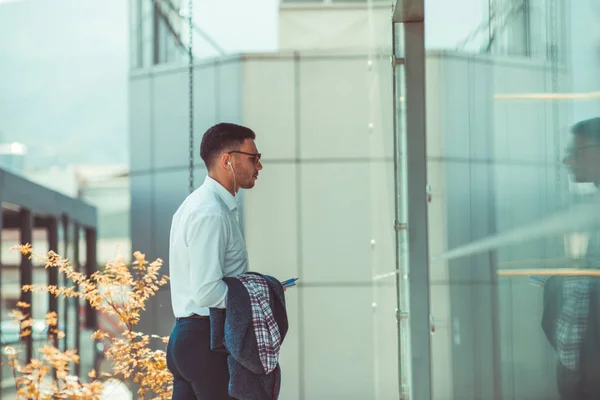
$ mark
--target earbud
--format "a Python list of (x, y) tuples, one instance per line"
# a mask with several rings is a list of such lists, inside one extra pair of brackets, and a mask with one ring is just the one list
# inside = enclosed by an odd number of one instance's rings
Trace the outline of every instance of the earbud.
[(228, 162), (226, 163), (230, 168), (232, 172), (234, 187), (234, 197), (237, 192), (237, 184), (234, 170), (230, 161), (226, 161)]

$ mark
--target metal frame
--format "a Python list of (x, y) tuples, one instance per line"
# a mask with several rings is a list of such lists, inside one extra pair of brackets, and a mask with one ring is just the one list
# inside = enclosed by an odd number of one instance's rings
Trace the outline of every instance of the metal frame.
[[(424, 0), (395, 0), (393, 15), (393, 23), (408, 23), (413, 22), (423, 24), (424, 22)], [(424, 49), (424, 42), (423, 47)]]
[[(21, 243), (32, 243), (34, 229), (41, 228), (48, 230), (48, 243), (51, 250), (58, 251), (59, 242), (58, 231), (59, 220), (66, 228), (70, 222), (75, 227), (74, 244), (74, 267), (79, 270), (79, 230), (83, 229), (86, 233), (87, 262), (86, 267), (86, 273), (92, 273), (97, 269), (96, 256), (96, 243), (97, 215), (96, 208), (80, 200), (69, 197), (34, 183), (4, 170), (0, 169), (0, 244), (2, 239), (1, 232), (5, 229), (18, 229), (20, 233), (19, 239)], [(22, 256), (19, 267), (20, 281), (20, 286), (32, 284), (33, 276), (33, 264), (29, 256)], [(33, 346), (31, 334), (22, 339), (25, 347), (26, 362), (33, 357)], [(86, 327), (93, 329), (97, 326), (96, 313), (86, 310)], [(48, 285), (58, 285), (58, 271), (54, 268), (48, 270)], [(55, 296), (49, 295), (49, 311), (62, 312), (58, 308), (58, 302)], [(21, 292), (20, 300), (29, 304), (33, 303), (31, 292)], [(76, 346), (79, 351), (80, 345), (79, 335), (80, 328), (79, 322), (76, 329)], [(11, 267), (3, 264), (0, 259), (0, 274), (4, 267)], [(67, 247), (67, 229), (65, 229), (65, 252)], [(75, 367), (76, 374), (81, 373), (78, 363)], [(50, 335), (55, 344), (57, 339), (54, 335)], [(22, 312), (27, 314), (31, 311), (23, 308)], [(77, 308), (76, 315), (80, 312)], [(76, 317), (77, 323), (80, 318)]]
[[(54, 215), (48, 218), (47, 234), (48, 232), (48, 248), (58, 253), (58, 220)], [(49, 286), (58, 286), (58, 272), (57, 268), (47, 268), (47, 280)], [(58, 299), (53, 293), (48, 293), (49, 312), (53, 312), (59, 315), (58, 304)], [(56, 325), (49, 326), (48, 333), (49, 338), (56, 348), (58, 345), (58, 336), (54, 333), (58, 326), (58, 320)]]
[[(404, 157), (399, 162), (399, 168), (404, 168), (406, 182), (400, 182), (404, 187), (398, 191), (400, 207), (404, 207), (407, 212), (404, 229), (407, 229), (408, 266), (398, 266), (400, 271), (407, 270), (409, 279), (409, 310), (400, 310), (400, 316), (408, 314), (410, 341), (410, 349), (400, 348), (400, 352), (407, 351), (411, 354), (410, 371), (400, 371), (410, 377), (410, 397), (417, 400), (431, 399), (431, 355), (430, 324), (428, 222), (426, 137), (426, 89), (424, 23), (424, 0), (397, 0), (394, 9), (392, 22), (396, 29), (396, 24), (401, 24), (404, 31), (403, 41), (400, 45), (403, 51), (403, 66), (405, 74), (406, 130), (402, 136), (398, 129), (393, 133), (399, 136), (398, 143), (404, 140)], [(398, 67), (397, 39), (394, 28), (393, 46), (394, 52), (394, 76)], [(403, 174), (398, 174), (401, 181)], [(398, 85), (396, 78), (393, 84)]]
[[(60, 216), (64, 214), (69, 216), (71, 220), (77, 221), (83, 226), (90, 228), (96, 229), (97, 225), (97, 221), (96, 208), (80, 200), (75, 199), (49, 189), (27, 180), (4, 170), (0, 169), (0, 200), (32, 211), (37, 215), (47, 215)], [(9, 227), (5, 222), (5, 228)]]
[[(76, 272), (81, 272), (80, 259), (80, 244), (79, 246), (80, 238), (80, 233), (81, 227), (76, 221), (73, 225), (73, 245), (74, 247), (73, 252), (74, 268)], [(81, 341), (80, 328), (81, 324), (80, 301), (79, 297), (74, 297), (73, 299), (76, 311), (75, 316), (76, 335), (75, 340), (75, 348), (80, 349), (81, 345)], [(81, 376), (81, 363), (75, 363), (75, 372), (76, 376)], [(75, 283), (75, 288), (78, 292), (79, 288), (79, 285)]]
[[(2, 267), (3, 263), (2, 258), (2, 251), (0, 251), (0, 282), (2, 282), (3, 274)], [(0, 212), (0, 233), (3, 231), (3, 212)], [(1, 387), (1, 383), (3, 380), (3, 368), (0, 367), (0, 391), (2, 390)], [(0, 249), (1, 249), (3, 245), (2, 237), (1, 233), (0, 235)], [(2, 297), (2, 286), (0, 283), (0, 300)], [(0, 314), (2, 310), (2, 306), (0, 302)], [(0, 330), (0, 335), (1, 333), (1, 328)]]
[[(90, 277), (97, 269), (96, 238), (96, 231), (92, 229), (85, 229), (86, 251), (86, 257), (85, 274)], [(98, 325), (97, 320), (97, 314), (94, 308), (88, 303), (86, 303), (85, 313), (86, 317), (86, 329), (96, 330)]]
[(339, 1), (333, 2), (330, 0), (316, 0), (312, 2), (302, 2), (286, 1), (279, 4), (279, 9), (290, 10), (311, 10), (334, 9), (350, 10), (355, 9), (364, 10), (366, 9), (389, 8), (389, 2), (383, 1), (374, 1), (370, 2), (367, 0), (361, 3), (354, 1)]
[[(22, 209), (19, 214), (21, 223), (20, 228), (20, 243), (31, 243), (33, 235), (32, 216), (31, 211), (27, 209)], [(20, 274), (20, 280), (21, 286), (32, 284), (33, 276), (33, 267), (31, 259), (26, 255), (21, 255)], [(26, 362), (30, 361), (33, 355), (32, 342), (31, 328), (26, 328), (21, 331), (22, 333), (28, 331), (28, 335), (22, 337), (26, 350)], [(32, 304), (32, 291), (22, 291), (20, 300), (30, 305)], [(23, 314), (27, 314), (30, 312), (24, 307), (20, 310)]]
[[(61, 341), (61, 350), (65, 352), (68, 348), (69, 326), (69, 306), (73, 299), (71, 298), (66, 298), (63, 302), (63, 309), (58, 312), (61, 313), (62, 311), (62, 319), (63, 319), (65, 328), (64, 337)], [(62, 225), (63, 245), (62, 252), (63, 250), (64, 257), (69, 257), (69, 251), (70, 229), (70, 224), (68, 216), (64, 215), (61, 220)], [(63, 275), (62, 286), (72, 286), (72, 282)]]

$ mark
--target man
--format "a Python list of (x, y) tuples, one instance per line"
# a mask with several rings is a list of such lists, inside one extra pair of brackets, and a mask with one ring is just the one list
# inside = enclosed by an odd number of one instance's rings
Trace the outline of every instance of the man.
[(167, 364), (174, 377), (173, 400), (192, 399), (208, 399), (213, 400), (230, 399), (228, 392), (229, 375), (227, 361), (227, 354), (210, 351), (210, 331), (209, 308), (226, 309), (227, 284), (221, 279), (240, 275), (248, 271), (248, 257), (238, 218), (238, 207), (235, 197), (239, 189), (253, 189), (261, 168), (260, 155), (255, 144), (255, 133), (249, 128), (229, 123), (220, 123), (207, 130), (202, 139), (200, 154), (209, 172), (202, 186), (188, 196), (173, 216), (170, 235), (169, 261), (172, 305), (176, 321), (167, 350)]
[[(558, 355), (557, 378), (559, 392), (562, 400), (583, 400), (600, 399), (600, 281), (594, 276), (553, 276), (546, 281), (544, 291), (544, 314), (542, 322), (544, 330), (550, 342), (556, 350)], [(571, 169), (574, 181), (581, 183), (593, 183), (598, 187), (600, 183), (600, 117), (577, 123), (572, 129), (573, 137), (572, 143), (563, 162)], [(600, 269), (600, 233), (596, 228), (590, 235), (583, 268)]]
[(579, 183), (593, 183), (597, 186), (600, 185), (600, 117), (579, 122), (571, 130), (573, 137), (571, 146), (567, 149), (567, 153), (563, 162), (571, 171), (573, 176), (573, 180)]

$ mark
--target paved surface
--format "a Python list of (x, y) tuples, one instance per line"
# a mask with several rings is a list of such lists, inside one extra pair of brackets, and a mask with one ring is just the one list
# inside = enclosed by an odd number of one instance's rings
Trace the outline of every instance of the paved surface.
[(111, 381), (104, 384), (104, 393), (102, 397), (103, 400), (133, 400), (133, 396), (127, 387), (127, 386), (119, 382)]

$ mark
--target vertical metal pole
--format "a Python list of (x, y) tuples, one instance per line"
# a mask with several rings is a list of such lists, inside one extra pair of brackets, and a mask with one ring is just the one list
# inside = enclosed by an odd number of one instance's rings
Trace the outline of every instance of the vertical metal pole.
[[(297, 250), (297, 260), (298, 276), (300, 279), (304, 278), (303, 235), (302, 200), (302, 164), (301, 159), (302, 155), (300, 143), (301, 127), (301, 61), (300, 54), (295, 51), (294, 56), (294, 128), (295, 146), (295, 160), (296, 198)], [(306, 369), (305, 354), (306, 349), (305, 345), (304, 302), (305, 300), (303, 287), (299, 287), (298, 296), (298, 310), (299, 326), (303, 327), (299, 335), (299, 396), (300, 400), (306, 400), (306, 378), (305, 367)]]
[[(429, 271), (428, 224), (426, 134), (426, 85), (425, 62), (424, 18), (414, 18), (404, 24), (404, 39), (406, 86), (406, 146), (408, 225), (408, 236), (410, 276), (410, 320), (412, 367), (412, 393), (415, 400), (431, 400), (431, 363)], [(423, 15), (423, 9), (419, 15)]]
[[(3, 247), (2, 242), (2, 234), (4, 230), (3, 225), (4, 210), (2, 206), (2, 201), (0, 197), (0, 249), (4, 248)], [(2, 278), (2, 272), (3, 268), (2, 259), (2, 253), (0, 250), (0, 299), (2, 299), (2, 284), (1, 286)], [(4, 381), (3, 380), (2, 371), (4, 370), (0, 364), (0, 382)], [(2, 315), (2, 302), (0, 302), (0, 315)], [(2, 329), (0, 325), (0, 337), (2, 337)], [(0, 394), (2, 389), (0, 388)]]
[[(97, 269), (96, 244), (96, 232), (94, 228), (85, 228), (86, 246), (86, 274), (89, 278)], [(86, 329), (97, 330), (98, 324), (96, 310), (86, 301)], [(92, 342), (93, 350), (93, 364), (95, 369), (98, 364), (99, 355), (96, 349), (96, 341)]]
[(524, 0), (523, 4), (523, 8), (522, 12), (524, 17), (525, 43), (525, 57), (532, 57), (532, 36), (531, 21), (532, 9), (530, 0)]
[[(91, 228), (85, 228), (86, 246), (86, 274), (89, 278), (97, 269), (96, 242), (96, 233), (95, 229)], [(97, 329), (97, 316), (96, 312), (89, 303), (86, 303), (86, 328), (94, 330)]]
[(396, 275), (396, 323), (398, 347), (398, 399), (402, 398), (403, 379), (402, 356), (403, 346), (401, 338), (401, 326), (400, 313), (401, 307), (400, 300), (401, 296), (400, 263), (400, 235), (399, 228), (400, 224), (399, 219), (400, 200), (399, 167), (400, 158), (398, 121), (401, 116), (398, 111), (398, 93), (397, 82), (398, 76), (397, 72), (396, 53), (397, 42), (396, 37), (396, 23), (392, 19), (392, 82), (393, 104), (393, 138), (394, 160), (394, 220), (395, 242), (395, 267), (398, 272)]
[[(30, 210), (26, 209), (22, 209), (20, 212), (20, 243), (23, 244), (32, 243), (32, 215)], [(33, 280), (33, 267), (32, 262), (28, 255), (21, 255), (20, 272), (20, 286), (27, 285), (31, 285)], [(26, 328), (21, 332), (26, 334), (21, 338), (25, 346), (25, 350), (26, 358), (25, 363), (29, 363), (33, 356), (32, 339), (32, 332), (31, 328)], [(30, 308), (21, 308), (21, 312), (24, 314), (31, 314), (33, 309), (32, 298), (32, 291), (21, 291), (21, 301), (30, 305)]]
[(152, 58), (153, 65), (158, 65), (160, 62), (160, 53), (159, 55), (160, 47), (160, 39), (159, 35), (160, 25), (159, 6), (158, 2), (154, 1), (153, 4), (153, 19), (152, 17), (153, 25), (152, 33), (153, 47), (153, 51), (152, 55), (153, 59)]
[[(47, 219), (48, 248), (52, 251), (58, 253), (58, 225), (56, 217), (52, 216)], [(55, 267), (51, 267), (47, 269), (47, 275), (48, 285), (58, 287), (58, 269)], [(48, 293), (48, 299), (49, 305), (48, 312), (55, 313), (58, 317), (58, 299), (53, 293)], [(58, 341), (56, 333), (57, 325), (48, 326), (48, 337), (52, 344), (56, 347), (58, 346)]]
[[(75, 348), (78, 354), (81, 354), (81, 324), (80, 301), (79, 297), (74, 297), (75, 317)], [(73, 227), (74, 232), (73, 235), (73, 243), (74, 247), (73, 252), (73, 265), (76, 272), (81, 272), (80, 261), (80, 227), (78, 223), (75, 223)], [(75, 375), (81, 378), (81, 367), (80, 363), (75, 363)], [(79, 286), (80, 285), (76, 284), (76, 290), (79, 291)]]
[(132, 43), (132, 46), (136, 46), (134, 47), (137, 48), (136, 61), (136, 67), (140, 68), (144, 67), (144, 53), (143, 55), (144, 47), (143, 49), (144, 43), (143, 37), (144, 33), (143, 24), (144, 19), (143, 14), (144, 13), (142, 4), (143, 0), (137, 0), (137, 5), (136, 10), (135, 21), (137, 33), (136, 39), (137, 43)]
[[(67, 350), (68, 346), (69, 316), (69, 307), (72, 302), (72, 298), (63, 298), (63, 308), (62, 312), (64, 324), (64, 337), (62, 340), (62, 349), (63, 351)], [(63, 215), (62, 219), (63, 243), (63, 258), (71, 259), (68, 255), (70, 235), (69, 234), (69, 219), (67, 215)], [(72, 286), (72, 282), (63, 274), (63, 286)]]

